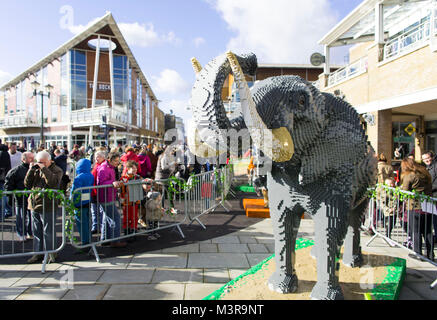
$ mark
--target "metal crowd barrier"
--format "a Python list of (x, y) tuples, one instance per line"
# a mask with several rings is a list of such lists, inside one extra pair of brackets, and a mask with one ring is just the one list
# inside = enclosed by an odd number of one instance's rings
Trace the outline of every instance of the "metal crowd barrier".
[[(64, 197), (61, 191), (55, 190), (47, 190), (43, 189), (38, 191), (3, 191), (1, 194), (9, 199), (9, 203), (12, 209), (12, 217), (5, 218), (5, 205), (1, 201), (0, 208), (0, 231), (1, 235), (0, 258), (10, 258), (39, 255), (43, 255), (42, 273), (45, 273), (47, 263), (49, 262), (49, 254), (55, 254), (62, 250), (66, 243), (66, 239), (64, 229), (66, 218), (64, 206), (62, 204)], [(35, 193), (44, 196), (43, 206), (42, 211), (31, 212), (28, 208), (28, 197)]]
[(225, 206), (226, 201), (226, 197), (231, 189), (232, 177), (233, 179), (229, 166), (227, 166), (222, 168), (192, 176), (188, 179), (186, 194), (186, 204), (188, 216), (191, 225), (195, 221), (199, 223), (202, 228), (206, 229), (206, 226), (198, 219), (204, 215), (213, 212), (217, 207), (222, 206), (229, 213), (229, 209)]
[[(172, 178), (165, 180), (156, 180), (150, 185), (144, 180), (131, 181), (115, 189), (113, 185), (84, 187), (74, 190), (72, 195), (65, 196), (63, 192), (58, 190), (44, 190), (0, 192), (0, 199), (4, 196), (9, 198), (13, 209), (13, 217), (4, 218), (5, 205), (0, 200), (0, 229), (1, 235), (0, 258), (11, 258), (38, 255), (44, 255), (41, 273), (45, 273), (46, 265), (49, 261), (49, 255), (59, 253), (65, 246), (68, 237), (72, 246), (79, 250), (89, 249), (89, 254), (94, 254), (96, 261), (101, 262), (96, 247), (111, 244), (115, 246), (118, 242), (146, 234), (154, 240), (159, 237), (158, 231), (171, 228), (185, 238), (180, 226), (188, 219), (192, 224), (195, 220), (205, 229), (199, 218), (221, 206), (229, 213), (225, 205), (227, 196), (231, 191), (233, 176), (232, 169), (228, 166), (217, 170), (190, 177), (187, 183), (181, 178)], [(48, 201), (43, 202), (42, 214), (31, 215), (26, 206), (27, 199), (32, 193), (45, 194)], [(26, 240), (27, 233), (35, 231), (39, 233)], [(42, 239), (42, 246), (37, 248), (38, 239)], [(149, 199), (148, 192), (152, 192)], [(156, 215), (149, 215), (152, 211)], [(142, 223), (137, 222), (142, 218)]]
[[(74, 190), (71, 199), (71, 204), (74, 208), (74, 212), (70, 219), (72, 227), (68, 236), (73, 247), (80, 250), (89, 248), (99, 263), (100, 261), (96, 246), (115, 245), (119, 242), (142, 235), (148, 235), (155, 238), (159, 237), (158, 231), (170, 228), (176, 229), (184, 239), (185, 237), (180, 227), (187, 219), (184, 197), (184, 191), (179, 185), (184, 185), (183, 179), (178, 178), (163, 180), (156, 180), (150, 185), (143, 180), (135, 180), (116, 188), (112, 185), (85, 187)], [(146, 197), (150, 191), (151, 198)]]
[[(433, 198), (425, 199), (411, 192), (397, 190), (384, 185), (378, 185), (375, 189), (369, 190), (374, 193), (370, 200), (367, 220), (370, 228), (374, 234), (372, 238), (368, 241), (367, 246), (378, 237), (383, 239), (389, 246), (402, 248), (406, 250), (423, 261), (428, 262), (434, 266), (437, 266), (437, 264), (434, 260), (433, 222), (437, 214), (437, 199)], [(437, 285), (437, 280), (430, 285), (431, 289)], [(425, 250), (426, 255), (422, 254)]]

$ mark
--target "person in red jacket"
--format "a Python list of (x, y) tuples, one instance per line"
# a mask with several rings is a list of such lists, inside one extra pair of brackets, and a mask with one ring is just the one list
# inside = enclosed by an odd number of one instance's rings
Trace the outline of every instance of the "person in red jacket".
[(141, 172), (140, 161), (137, 154), (135, 153), (135, 149), (132, 147), (127, 147), (125, 150), (125, 155), (122, 156), (120, 160), (124, 164), (124, 168), (122, 174), (122, 176), (126, 175), (127, 168), (126, 165), (128, 161), (135, 161), (138, 165), (138, 169), (137, 174), (141, 175)]

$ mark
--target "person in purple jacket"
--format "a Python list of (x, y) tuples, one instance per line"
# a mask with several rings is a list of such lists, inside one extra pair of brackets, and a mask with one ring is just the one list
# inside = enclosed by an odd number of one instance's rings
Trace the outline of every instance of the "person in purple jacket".
[[(111, 185), (114, 187), (97, 188), (97, 193), (98, 203), (102, 206), (104, 211), (102, 224), (101, 241), (103, 241), (120, 237), (120, 214), (116, 205), (117, 188), (121, 186), (119, 181), (116, 180), (115, 169), (120, 163), (120, 155), (117, 153), (110, 153), (106, 161), (100, 165), (97, 171), (97, 177), (96, 186), (107, 186)], [(110, 245), (114, 248), (121, 248), (126, 247), (126, 242), (114, 241)]]
[(141, 168), (140, 175), (144, 178), (151, 178), (152, 176), (152, 168), (151, 161), (148, 155), (147, 154), (147, 148), (143, 148), (138, 156), (139, 162), (139, 164)]

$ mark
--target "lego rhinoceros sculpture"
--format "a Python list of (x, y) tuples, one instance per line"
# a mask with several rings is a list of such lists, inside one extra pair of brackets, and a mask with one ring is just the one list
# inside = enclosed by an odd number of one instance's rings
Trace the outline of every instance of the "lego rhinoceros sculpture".
[[(317, 282), (311, 293), (311, 299), (344, 299), (338, 278), (340, 249), (344, 242), (343, 263), (354, 268), (362, 263), (359, 229), (362, 216), (368, 204), (366, 193), (368, 187), (374, 183), (376, 172), (376, 159), (360, 122), (359, 115), (347, 102), (328, 93), (320, 92), (310, 83), (297, 76), (279, 76), (256, 82), (250, 90), (243, 74), (254, 75), (257, 68), (257, 57), (253, 54), (237, 56), (229, 52), (214, 59), (203, 69), (194, 57), (192, 61), (197, 75), (192, 91), (191, 104), (196, 128), (197, 142), (219, 154), (229, 148), (227, 144), (227, 131), (231, 129), (238, 131), (245, 129), (254, 143), (271, 162), (271, 169), (267, 174), (267, 185), (275, 242), (275, 254), (276, 270), (268, 281), (269, 289), (283, 293), (291, 293), (297, 291), (298, 281), (295, 270), (295, 245), (302, 214), (306, 212), (313, 217), (315, 228), (315, 245), (311, 254), (317, 258)], [(241, 116), (230, 121), (226, 114), (222, 99), (222, 91), (225, 80), (232, 71), (237, 84), (241, 101)], [(267, 136), (270, 140), (270, 148), (263, 141)]]

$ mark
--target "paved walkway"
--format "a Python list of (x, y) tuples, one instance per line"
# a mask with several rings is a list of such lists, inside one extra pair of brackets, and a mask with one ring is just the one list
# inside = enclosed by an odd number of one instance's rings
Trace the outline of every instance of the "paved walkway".
[[(212, 292), (274, 253), (274, 243), (270, 218), (228, 235), (199, 242), (150, 252), (103, 259), (100, 264), (94, 260), (48, 265), (46, 274), (41, 274), (41, 265), (0, 265), (0, 300), (30, 300), (39, 299), (62, 300), (120, 300), (139, 299), (154, 300), (160, 299), (173, 300), (200, 300)], [(437, 276), (437, 267), (408, 258), (404, 250), (389, 247), (381, 240), (375, 240), (369, 248), (364, 246), (370, 237), (362, 235), (363, 251), (379, 253), (406, 258), (408, 271), (400, 299), (418, 299), (437, 300), (437, 288), (431, 291), (428, 286)], [(299, 237), (313, 238), (313, 220), (302, 220)]]

